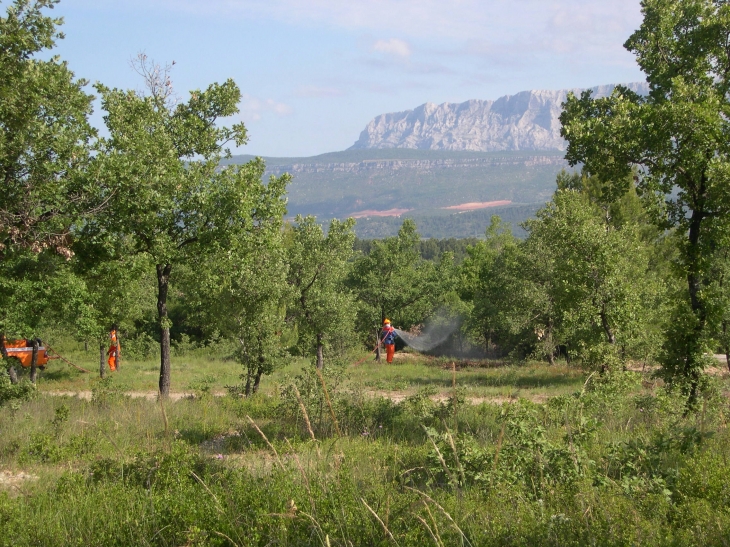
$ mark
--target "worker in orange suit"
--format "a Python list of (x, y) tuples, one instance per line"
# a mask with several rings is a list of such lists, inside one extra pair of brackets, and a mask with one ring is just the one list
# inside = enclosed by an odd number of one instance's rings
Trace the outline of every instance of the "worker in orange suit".
[(116, 371), (119, 352), (119, 345), (118, 343), (116, 329), (113, 328), (110, 333), (111, 344), (107, 352), (108, 358), (108, 364), (110, 371)]
[(384, 325), (381, 334), (381, 339), (384, 344), (386, 348), (386, 357), (387, 363), (392, 363), (395, 351), (395, 339), (397, 335), (395, 330), (392, 326), (390, 320), (386, 318), (384, 321)]

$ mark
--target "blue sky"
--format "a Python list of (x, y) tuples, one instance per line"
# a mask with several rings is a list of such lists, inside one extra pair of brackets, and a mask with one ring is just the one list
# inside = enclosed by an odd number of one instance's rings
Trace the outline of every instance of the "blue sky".
[[(234, 78), (243, 92), (240, 117), (248, 126), (251, 142), (238, 152), (272, 156), (305, 156), (345, 149), (353, 144), (366, 124), (378, 114), (410, 109), (426, 102), (459, 102), (471, 99), (491, 99), (529, 89), (557, 89), (642, 80), (642, 74), (622, 44), (641, 21), (639, 0), (132, 0), (62, 0), (52, 14), (64, 17), (66, 37), (55, 50), (80, 77), (121, 88), (141, 88), (141, 78), (130, 68), (130, 59), (142, 51), (159, 63), (174, 62), (172, 77), (176, 92), (184, 98), (189, 90), (205, 87), (211, 82)], [(100, 126), (101, 116), (96, 114), (93, 121)]]

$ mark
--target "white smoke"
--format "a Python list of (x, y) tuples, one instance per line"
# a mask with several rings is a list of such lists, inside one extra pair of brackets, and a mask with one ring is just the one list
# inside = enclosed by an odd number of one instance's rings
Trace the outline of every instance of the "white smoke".
[(423, 331), (418, 336), (412, 335), (399, 329), (395, 329), (398, 336), (409, 346), (418, 351), (423, 352), (429, 351), (445, 342), (459, 327), (459, 322), (458, 317), (446, 320), (437, 320), (429, 323)]

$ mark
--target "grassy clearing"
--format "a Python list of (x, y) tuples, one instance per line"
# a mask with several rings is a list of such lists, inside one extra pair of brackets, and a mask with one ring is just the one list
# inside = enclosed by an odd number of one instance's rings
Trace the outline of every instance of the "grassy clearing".
[(512, 363), (501, 361), (463, 361), (445, 358), (431, 358), (411, 353), (398, 354), (392, 365), (369, 361), (348, 371), (351, 385), (379, 392), (399, 392), (406, 396), (425, 388), (442, 397), (450, 395), (455, 382), (467, 397), (479, 399), (505, 398), (516, 399), (521, 397), (536, 400), (543, 400), (548, 396), (564, 395), (580, 389), (587, 375), (583, 371), (563, 365), (548, 368), (542, 363)]
[[(492, 400), (525, 398), (540, 401), (552, 396), (569, 394), (581, 388), (587, 375), (582, 371), (562, 364), (555, 367), (547, 367), (541, 363), (512, 363), (501, 361), (465, 361), (424, 356), (416, 353), (397, 353), (394, 363), (376, 362), (365, 354), (352, 354), (345, 361), (343, 385), (352, 390), (384, 395), (400, 399), (423, 390), (434, 397), (446, 398), (452, 393), (454, 380), (467, 398), (474, 400)], [(173, 357), (172, 393), (193, 393), (203, 389), (218, 393), (225, 392), (225, 386), (240, 383), (241, 367), (225, 355), (216, 354), (206, 347)], [(91, 392), (98, 384), (98, 353), (83, 351), (83, 345), (67, 345), (62, 354), (74, 363), (90, 370), (93, 374), (83, 374), (60, 361), (53, 361), (40, 376), (38, 386), (41, 391), (58, 392)], [(118, 390), (129, 392), (156, 393), (159, 375), (159, 362), (154, 359), (141, 360), (125, 359), (121, 371), (113, 375)], [(261, 391), (265, 394), (274, 394), (309, 366), (308, 360), (293, 358), (289, 364), (262, 380)]]
[[(727, 487), (730, 407), (724, 394), (726, 380), (708, 377), (700, 409), (685, 415), (682, 396), (667, 391), (638, 372), (616, 373), (587, 381), (580, 372), (534, 364), (457, 370), (457, 390), (444, 361), (400, 361), (393, 366), (368, 364), (353, 370), (348, 380), (334, 367), (325, 374), (331, 411), (318, 377), (300, 364), (281, 374), (279, 387), (245, 400), (198, 390), (198, 397), (165, 403), (128, 397), (115, 380), (96, 384), (92, 400), (44, 394), (2, 410), (0, 418), (0, 545), (287, 545), (291, 546), (428, 545), (723, 545), (730, 541), (730, 491)], [(555, 395), (541, 405), (522, 399), (503, 404), (465, 404), (468, 395), (506, 387), (528, 394), (538, 390)], [(407, 381), (406, 397), (400, 402), (372, 395), (375, 380), (389, 388)], [(451, 397), (438, 402), (428, 395), (435, 389)]]
[[(197, 397), (162, 403), (126, 395), (131, 391), (156, 391), (157, 361), (126, 361), (121, 372), (104, 382), (56, 362), (42, 375), (38, 397), (0, 412), (0, 519), (4, 532), (0, 545), (65, 545), (83, 542), (92, 545), (465, 545), (677, 545), (722, 544), (730, 539), (730, 498), (724, 485), (729, 468), (724, 455), (730, 450), (726, 378), (709, 377), (702, 408), (685, 416), (681, 398), (636, 371), (599, 379), (564, 364), (553, 367), (538, 363), (463, 362), (404, 353), (391, 365), (367, 359), (357, 366), (331, 367), (324, 372), (330, 402), (307, 362), (297, 359), (264, 381), (261, 394), (248, 400), (211, 396), (239, 379), (240, 369), (233, 361), (198, 350), (174, 359), (174, 391), (193, 391)], [(94, 362), (78, 347), (65, 349), (64, 355), (83, 367)], [(94, 394), (91, 400), (43, 393), (88, 390)]]
[[(91, 382), (92, 400), (41, 393), (34, 399), (4, 408), (0, 418), (0, 545), (311, 545), (315, 546), (402, 545), (724, 545), (730, 540), (730, 495), (727, 488), (730, 407), (724, 394), (726, 379), (708, 376), (701, 409), (685, 415), (682, 398), (635, 371), (590, 378), (565, 366), (473, 364), (455, 371), (456, 389), (450, 360), (401, 357), (392, 366), (367, 362), (346, 371), (332, 367), (325, 371), (326, 396), (316, 375), (299, 361), (266, 381), (265, 392), (249, 400), (212, 396), (213, 389), (196, 389), (197, 397), (165, 402), (129, 397), (119, 377), (145, 365), (131, 362), (113, 381)], [(465, 404), (470, 396), (497, 397), (527, 395), (503, 404)], [(397, 402), (376, 393), (403, 388)], [(540, 393), (550, 397), (540, 404), (529, 401)], [(53, 387), (53, 379), (45, 377), (45, 388)], [(184, 379), (195, 380), (198, 369)]]
[[(228, 357), (227, 347), (217, 351), (206, 348), (199, 348), (194, 350), (174, 351), (172, 359), (173, 370), (171, 391), (179, 393), (191, 393), (204, 385), (219, 392), (227, 385), (233, 385), (240, 382), (241, 366)], [(49, 344), (65, 358), (74, 364), (90, 371), (88, 374), (81, 372), (60, 360), (51, 361), (46, 370), (39, 374), (38, 388), (42, 391), (70, 392), (91, 391), (99, 382), (99, 349), (90, 345), (86, 352), (82, 343), (65, 340), (51, 340)], [(119, 389), (138, 392), (154, 392), (158, 391), (159, 371), (159, 357), (155, 355), (142, 359), (131, 358), (124, 353), (121, 371), (112, 374)]]

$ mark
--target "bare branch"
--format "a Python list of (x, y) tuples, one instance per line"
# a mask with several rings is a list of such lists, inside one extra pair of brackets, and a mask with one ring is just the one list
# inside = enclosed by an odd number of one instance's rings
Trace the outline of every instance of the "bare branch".
[(146, 53), (142, 51), (130, 60), (130, 67), (141, 76), (145, 83), (145, 87), (150, 96), (164, 105), (168, 109), (173, 107), (179, 102), (180, 98), (175, 93), (171, 79), (171, 72), (175, 61), (168, 63), (163, 66), (148, 57)]

